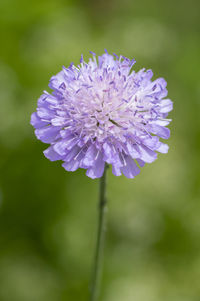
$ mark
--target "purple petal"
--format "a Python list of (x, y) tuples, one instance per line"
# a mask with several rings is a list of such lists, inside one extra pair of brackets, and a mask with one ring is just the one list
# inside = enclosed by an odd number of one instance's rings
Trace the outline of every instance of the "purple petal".
[(143, 145), (138, 145), (138, 148), (140, 152), (140, 156), (139, 160), (140, 159), (147, 163), (152, 163), (157, 158), (157, 154), (156, 153), (145, 146)]
[(67, 150), (67, 146), (68, 140), (66, 139), (62, 140), (61, 140), (53, 145), (53, 148), (55, 152), (62, 156), (66, 155)]
[(50, 81), (49, 86), (51, 89), (59, 89), (60, 85), (64, 82), (65, 82), (65, 74), (63, 70), (61, 71), (56, 75), (51, 77)]
[(121, 174), (121, 167), (117, 166), (119, 165), (112, 164), (112, 173), (116, 176), (120, 176)]
[(119, 157), (119, 154), (114, 146), (115, 145), (110, 144), (106, 142), (103, 145), (103, 157), (104, 161), (108, 163), (109, 164), (114, 164), (118, 166), (118, 167), (122, 166), (121, 161)]
[(51, 122), (52, 125), (57, 126), (63, 126), (61, 127), (65, 126), (66, 122), (66, 118), (64, 117), (60, 117), (56, 116), (58, 117), (52, 119)]
[(134, 160), (129, 156), (127, 156), (126, 158), (125, 156), (126, 165), (121, 168), (121, 170), (126, 177), (129, 178), (133, 178), (140, 173), (140, 169), (139, 168), (136, 164)]
[(147, 130), (154, 134), (159, 136), (160, 137), (164, 139), (168, 139), (170, 136), (170, 131), (169, 129), (159, 125), (155, 124), (150, 124), (146, 126)]
[(64, 158), (61, 156), (56, 152), (54, 150), (52, 146), (51, 146), (48, 148), (43, 152), (46, 158), (47, 158), (51, 161), (61, 160)]
[(68, 171), (74, 171), (78, 169), (79, 167), (79, 163), (81, 163), (77, 160), (71, 160), (71, 161), (63, 163), (62, 166)]
[(41, 120), (38, 116), (36, 112), (34, 112), (31, 116), (31, 122), (30, 122), (32, 126), (34, 126), (36, 129), (39, 128), (46, 126), (48, 123), (49, 122), (41, 121)]
[(48, 126), (38, 129), (35, 130), (35, 134), (38, 139), (45, 143), (52, 143), (59, 135), (59, 133), (60, 127)]
[(55, 117), (55, 112), (47, 108), (43, 107), (39, 107), (37, 110), (37, 115), (42, 119), (48, 120), (48, 121)]
[(96, 159), (96, 158), (98, 155), (98, 151), (94, 144), (93, 144), (91, 145), (90, 145), (87, 151), (83, 160), (83, 162), (82, 162), (85, 167), (85, 168), (90, 167), (93, 165), (94, 165), (94, 163)]
[(160, 104), (160, 108), (159, 112), (162, 113), (166, 113), (170, 112), (173, 108), (173, 104), (171, 100), (169, 99), (165, 99), (161, 100)]
[(141, 155), (140, 154), (138, 150), (137, 145), (133, 142), (134, 143), (128, 142), (127, 143), (127, 148), (129, 153), (132, 158), (137, 158)]
[(160, 144), (159, 139), (157, 136), (152, 136), (143, 140), (142, 141), (143, 144), (152, 150), (156, 150), (159, 144)]
[(89, 168), (88, 169), (86, 173), (87, 176), (93, 179), (95, 178), (99, 178), (102, 177), (104, 170), (105, 166), (105, 162), (103, 161), (103, 157), (102, 153), (99, 153), (98, 157), (95, 161), (93, 166)]
[(160, 146), (155, 150), (161, 153), (167, 153), (169, 148), (169, 146), (168, 145), (161, 142), (160, 141)]
[(76, 145), (72, 148), (72, 149), (68, 151), (66, 157), (65, 155), (64, 161), (68, 162), (75, 158), (78, 154), (80, 152), (81, 148)]
[(144, 167), (145, 163), (145, 162), (140, 159), (135, 160), (137, 161), (140, 167)]

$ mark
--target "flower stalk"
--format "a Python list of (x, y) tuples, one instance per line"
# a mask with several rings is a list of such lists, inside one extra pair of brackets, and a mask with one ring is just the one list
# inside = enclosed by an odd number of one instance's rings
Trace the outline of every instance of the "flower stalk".
[(98, 299), (100, 286), (101, 282), (101, 278), (103, 259), (104, 243), (105, 239), (106, 225), (106, 207), (107, 203), (106, 194), (106, 174), (108, 166), (106, 165), (103, 175), (100, 179), (99, 195), (98, 214), (99, 214), (98, 221), (98, 228), (96, 246), (94, 261), (93, 271), (92, 275), (91, 290), (90, 301), (97, 301)]

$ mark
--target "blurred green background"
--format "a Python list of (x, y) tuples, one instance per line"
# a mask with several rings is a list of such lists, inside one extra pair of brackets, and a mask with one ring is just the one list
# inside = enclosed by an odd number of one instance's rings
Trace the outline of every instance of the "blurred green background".
[(62, 65), (68, 66), (71, 61), (77, 64), (82, 53), (87, 61), (89, 49), (100, 55), (106, 47), (111, 54), (113, 52), (137, 59), (136, 70), (143, 67), (152, 68), (156, 77), (163, 76), (168, 82), (169, 97), (174, 101), (174, 110), (169, 116), (174, 119), (171, 128), (172, 135), (169, 141), (170, 149), (168, 155), (159, 155), (158, 161), (143, 168), (140, 175), (133, 180), (123, 177), (114, 177), (110, 170), (108, 178), (108, 195), (109, 203), (106, 246), (101, 301), (200, 301), (200, 177), (199, 168), (200, 124), (199, 120), (200, 104), (200, 22), (200, 4), (198, 0), (183, 1), (173, 0), (164, 1), (158, 0), (86, 0), (82, 1), (42, 0), (1, 0), (0, 7), (1, 46), (0, 51), (0, 96), (1, 100), (0, 113), (0, 253), (0, 301), (88, 301), (88, 290), (95, 239), (97, 211), (98, 181), (87, 178), (83, 170), (68, 174), (61, 166), (60, 162), (50, 162), (44, 157), (42, 151), (48, 146), (35, 139), (33, 128), (29, 125), (30, 115), (36, 108), (36, 102), (43, 90), (48, 89), (47, 85), (50, 77), (60, 71)]

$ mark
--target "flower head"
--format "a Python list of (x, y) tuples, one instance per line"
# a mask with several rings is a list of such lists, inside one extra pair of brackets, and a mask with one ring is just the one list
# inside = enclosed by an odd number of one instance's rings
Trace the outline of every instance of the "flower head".
[(68, 171), (74, 171), (79, 168), (87, 168), (87, 176), (94, 178), (102, 177), (106, 163), (111, 164), (114, 175), (118, 176), (122, 173), (129, 178), (135, 177), (140, 171), (138, 166), (142, 167), (146, 163), (152, 163), (157, 157), (157, 152), (166, 153), (169, 147), (158, 139), (160, 138), (167, 139), (170, 135), (169, 129), (165, 127), (169, 124), (170, 120), (165, 118), (172, 109), (172, 103), (167, 97), (166, 81), (162, 78), (151, 81), (153, 74), (151, 70), (141, 69), (138, 73), (131, 69), (135, 62), (123, 56), (111, 55), (107, 52), (98, 57), (93, 53), (87, 64), (81, 56), (80, 64), (77, 68), (73, 63), (67, 68), (63, 67), (62, 71), (51, 78), (49, 86), (54, 91), (50, 94), (45, 91), (39, 99), (37, 111), (31, 115), (31, 124), (36, 128), (35, 133), (38, 139), (51, 145), (44, 152), (45, 156), (52, 161), (61, 160), (65, 163), (61, 165)]

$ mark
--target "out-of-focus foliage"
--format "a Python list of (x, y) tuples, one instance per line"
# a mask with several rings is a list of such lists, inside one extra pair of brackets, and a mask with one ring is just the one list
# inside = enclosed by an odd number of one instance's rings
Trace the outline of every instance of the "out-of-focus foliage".
[(174, 111), (169, 115), (174, 119), (171, 127), (172, 137), (169, 141), (170, 149), (168, 155), (160, 155), (158, 160), (142, 169), (141, 173), (135, 180), (129, 180), (124, 177), (114, 177), (110, 170), (108, 180), (109, 216), (105, 260), (105, 266), (101, 300), (108, 301), (198, 301), (200, 297), (200, 195), (199, 151), (200, 76), (199, 1), (122, 0), (86, 0), (82, 1), (46, 0), (1, 0), (0, 5), (1, 46), (0, 51), (0, 144), (0, 285), (0, 301), (57, 301), (88, 300), (88, 290), (95, 238), (97, 207), (98, 181), (87, 178), (82, 171), (67, 173), (61, 166), (60, 162), (51, 162), (44, 158), (42, 152), (47, 146), (36, 140), (32, 128), (29, 124), (30, 114), (36, 109), (36, 100), (47, 86), (50, 76), (59, 72), (63, 64), (67, 66), (72, 61), (77, 64), (81, 54), (87, 59), (89, 49), (100, 55), (106, 47), (109, 51), (136, 58), (136, 68), (152, 68), (156, 77), (163, 76), (168, 81), (169, 96), (174, 102)]

